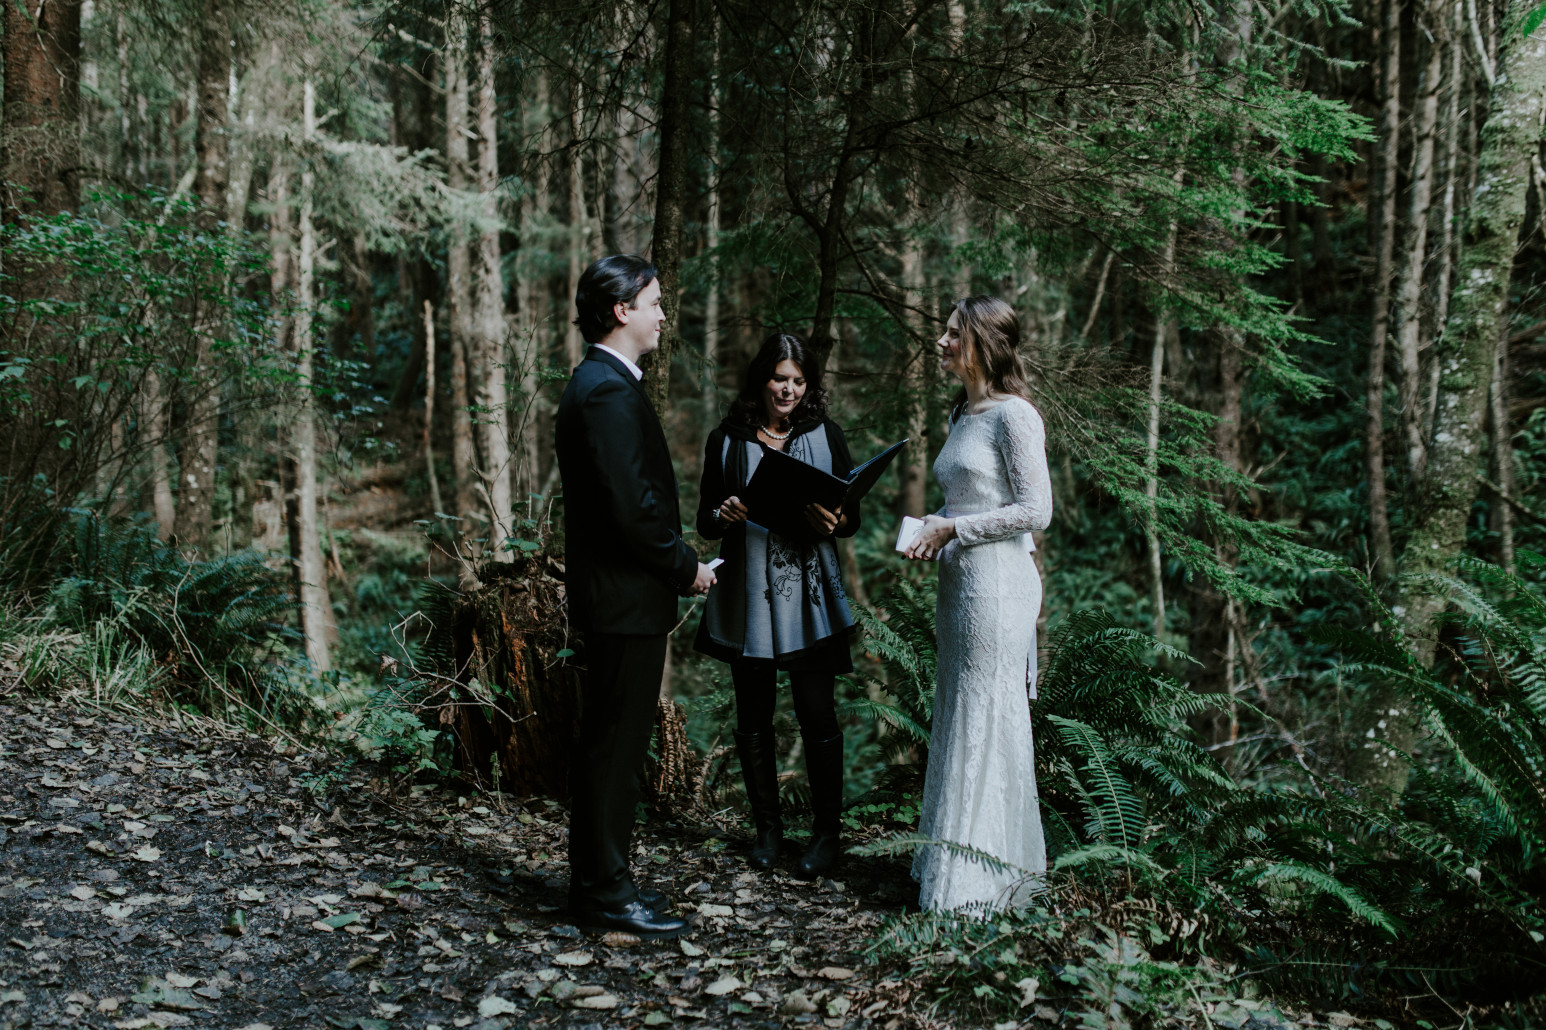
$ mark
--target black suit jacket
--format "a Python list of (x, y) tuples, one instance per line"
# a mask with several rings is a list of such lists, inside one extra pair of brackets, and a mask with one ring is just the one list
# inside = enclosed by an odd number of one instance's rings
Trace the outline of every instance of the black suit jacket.
[(665, 435), (642, 386), (620, 360), (593, 347), (572, 376), (560, 400), (556, 422), (556, 447), (564, 495), (566, 589), (571, 623), (583, 631), (648, 635), (670, 633), (677, 621), (677, 595), (687, 592), (696, 576), (698, 557), (682, 538), (675, 476)]

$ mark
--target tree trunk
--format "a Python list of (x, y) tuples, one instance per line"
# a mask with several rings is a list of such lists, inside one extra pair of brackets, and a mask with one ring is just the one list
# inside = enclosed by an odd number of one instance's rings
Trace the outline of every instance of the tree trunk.
[(176, 510), (167, 450), (170, 431), (170, 417), (165, 389), (158, 370), (153, 366), (147, 371), (142, 387), (140, 402), (141, 421), (144, 428), (140, 442), (147, 455), (152, 506), (157, 525), (156, 534), (161, 541), (169, 540), (175, 525)]
[[(921, 334), (923, 342), (912, 340), (904, 353), (906, 362), (901, 383), (906, 413), (906, 433), (911, 442), (900, 457), (899, 466), (900, 485), (896, 505), (896, 516), (922, 517), (926, 512), (929, 459), (928, 437), (932, 379), (928, 372), (937, 359), (925, 325)], [(922, 239), (910, 234), (904, 243), (901, 258), (902, 312), (904, 338), (912, 337), (920, 325), (916, 312), (922, 307), (924, 291), (924, 253)]]
[(694, 0), (669, 0), (669, 9), (661, 106), (660, 156), (651, 257), (658, 271), (666, 323), (661, 333), (658, 350), (649, 357), (645, 367), (645, 388), (658, 412), (666, 412), (672, 356), (680, 340), (679, 282), (682, 257), (682, 232), (687, 183), (687, 136), (690, 130), (687, 120), (692, 97)]
[[(577, 291), (579, 279), (585, 267), (598, 256), (587, 253), (589, 211), (584, 185), (584, 148), (581, 143), (585, 115), (583, 85), (575, 82), (571, 89), (570, 124), (569, 200), (568, 267), (568, 297), (571, 302)], [(585, 343), (578, 326), (566, 318), (564, 340), (566, 365), (572, 369), (582, 361)]]
[[(541, 272), (535, 260), (523, 264), (518, 286), (520, 315), (518, 337), (522, 378), (521, 391), (526, 406), (520, 434), (524, 444), (526, 474), (522, 491), (527, 494), (544, 492), (545, 444), (551, 441), (551, 432), (546, 429), (544, 401), (540, 392), (540, 371), (547, 355), (548, 321), (551, 305), (551, 277)], [(530, 172), (531, 191), (521, 198), (520, 240), (523, 252), (538, 252), (539, 218), (551, 209), (551, 177), (549, 164), (537, 155)], [(550, 85), (546, 73), (539, 71), (535, 77), (535, 96), (526, 120), (526, 133), (535, 133), (536, 141), (531, 147), (539, 156), (548, 149), (543, 128), (550, 120)]]
[[(1439, 267), (1433, 290), (1434, 306), (1430, 316), (1428, 339), (1422, 347), (1431, 352), (1434, 339), (1441, 334), (1446, 323), (1452, 273), (1458, 256), (1455, 229), (1455, 200), (1460, 179), (1461, 101), (1465, 89), (1463, 47), (1460, 43), (1464, 17), (1461, 2), (1455, 2), (1452, 12), (1449, 87), (1445, 122), (1446, 130), (1445, 185), (1440, 213), (1441, 225), (1438, 247)], [(1423, 395), (1420, 400), (1419, 425), (1424, 441), (1431, 432), (1437, 392), (1437, 362), (1430, 353), (1426, 361)], [(1419, 480), (1425, 472), (1426, 450), (1424, 446), (1420, 462), (1413, 474)]]
[(1402, 266), (1396, 296), (1396, 333), (1400, 372), (1400, 423), (1409, 485), (1423, 464), (1424, 438), (1422, 417), (1421, 330), (1421, 298), (1427, 254), (1428, 216), (1431, 204), (1439, 87), (1442, 74), (1449, 12), (1439, 3), (1428, 3), (1427, 10), (1432, 27), (1427, 60), (1420, 77), (1413, 121), (1413, 148), (1407, 220)]
[(428, 485), (433, 513), (437, 516), (444, 511), (438, 480), (433, 450), (433, 437), (435, 390), (435, 333), (432, 301), (425, 299), (423, 303), (423, 328), (425, 344), (425, 358), (424, 363), (426, 383), (424, 425), (422, 441), (424, 452)]
[[(333, 630), (326, 566), (322, 550), (319, 505), (319, 483), (312, 315), (316, 247), (312, 211), (312, 197), (315, 175), (308, 156), (302, 170), (299, 226), (298, 278), (293, 340), (296, 351), (299, 408), (294, 429), (297, 504), (298, 570), (300, 582), (301, 621), (306, 655), (316, 676), (331, 671), (329, 643)], [(315, 91), (310, 79), (304, 82), (303, 117), (303, 142), (309, 146), (315, 132)]]
[(1509, 341), (1506, 326), (1497, 344), (1489, 391), (1489, 424), (1492, 448), (1491, 461), (1494, 482), (1502, 492), (1492, 510), (1492, 526), (1498, 537), (1498, 564), (1511, 575), (1515, 570), (1515, 553), (1511, 502), (1515, 500), (1513, 458), (1508, 409)]
[(476, 129), (479, 141), (475, 185), (480, 197), (481, 226), (474, 250), (472, 327), (478, 380), (482, 436), (483, 483), (491, 520), (489, 535), (491, 557), (496, 561), (510, 562), (511, 553), (505, 540), (513, 534), (512, 458), (508, 388), (509, 363), (506, 352), (502, 273), (500, 259), (498, 194), (497, 119), (493, 45), (490, 19), (485, 12), (479, 19), (479, 44), (476, 48)]
[(708, 260), (708, 290), (705, 302), (704, 361), (702, 392), (706, 427), (714, 425), (719, 414), (719, 395), (718, 391), (720, 312), (719, 265), (717, 251), (721, 226), (721, 99), (719, 65), (719, 25), (717, 12), (711, 12), (713, 48), (708, 95), (708, 142), (709, 152), (705, 231), (705, 248)]
[[(451, 358), (452, 489), (462, 532), (469, 531), (476, 512), (482, 507), (477, 501), (473, 472), (476, 462), (467, 376), (476, 365), (470, 360), (472, 331), (471, 257), (465, 224), (452, 224), (447, 254), (447, 303)], [(445, 60), (445, 142), (448, 184), (454, 190), (467, 190), (469, 181), (467, 50), (467, 24), (464, 16), (454, 10), (447, 20)]]
[(1385, 0), (1383, 25), (1372, 29), (1375, 48), (1382, 58), (1381, 75), (1382, 104), (1378, 146), (1378, 169), (1370, 205), (1376, 262), (1366, 388), (1365, 443), (1365, 470), (1369, 494), (1370, 540), (1375, 582), (1383, 588), (1395, 571), (1385, 478), (1383, 402), (1384, 398), (1386, 338), (1389, 324), (1391, 274), (1396, 218), (1396, 187), (1400, 118), (1400, 34), (1401, 0)]
[[(1145, 493), (1150, 509), (1146, 537), (1149, 565), (1151, 607), (1153, 611), (1153, 633), (1156, 639), (1163, 639), (1165, 624), (1165, 606), (1162, 555), (1157, 531), (1158, 507), (1160, 417), (1163, 397), (1163, 381), (1166, 347), (1171, 335), (1180, 331), (1175, 317), (1156, 310), (1154, 314), (1154, 333), (1151, 347), (1149, 389), (1146, 424), (1146, 441), (1145, 458), (1146, 472)], [(1169, 228), (1162, 257), (1163, 274), (1168, 287), (1173, 287), (1175, 251), (1179, 226), (1173, 221)], [(1178, 171), (1175, 183), (1180, 186), (1184, 173)]]
[(0, 135), (0, 214), (11, 225), (30, 215), (46, 216), (76, 208), (79, 198), (81, 0), (8, 0), (4, 7), (1, 47), (4, 60), (3, 131)]
[[(229, 83), (231, 75), (231, 38), (229, 14), (222, 0), (209, 0), (203, 5), (199, 33), (194, 145), (196, 166), (195, 189), (199, 204), (199, 220), (205, 232), (218, 233), (220, 224), (229, 216)], [(218, 324), (196, 335), (190, 380), (193, 393), (182, 440), (176, 532), (179, 545), (194, 550), (207, 550), (212, 523), (218, 452), (219, 408), (221, 384), (210, 337), (221, 332)]]
[[(1442, 597), (1420, 577), (1440, 570), (1461, 551), (1486, 451), (1485, 421), (1495, 356), (1504, 329), (1512, 267), (1527, 204), (1532, 156), (1537, 152), (1546, 100), (1546, 37), (1509, 32), (1501, 46), (1487, 120), (1481, 134), (1476, 180), (1445, 331), (1435, 350), (1441, 373), (1435, 428), (1428, 442), (1428, 461), (1422, 483), (1414, 493), (1410, 538), (1402, 554), (1395, 609), (1410, 647), (1424, 668), (1431, 663), (1436, 649), (1435, 618), (1445, 605)], [(1371, 685), (1351, 722), (1357, 744), (1350, 765), (1354, 779), (1400, 792), (1405, 788), (1409, 766), (1395, 752), (1410, 754), (1417, 739), (1417, 725), (1408, 699), (1384, 681)], [(1534, 0), (1513, 0), (1506, 24), (1517, 24), (1534, 8)]]

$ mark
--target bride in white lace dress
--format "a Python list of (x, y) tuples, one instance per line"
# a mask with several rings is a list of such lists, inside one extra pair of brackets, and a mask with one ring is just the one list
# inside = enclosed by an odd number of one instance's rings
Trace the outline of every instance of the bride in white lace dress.
[(939, 342), (942, 369), (962, 379), (965, 388), (953, 409), (949, 438), (934, 463), (934, 474), (945, 490), (946, 508), (928, 517), (906, 556), (940, 562), (937, 610), (937, 687), (919, 833), (990, 854), (1018, 872), (993, 870), (969, 855), (936, 845), (922, 847), (913, 862), (922, 909), (987, 912), (1022, 905), (1047, 868), (1037, 792), (1028, 697), (1035, 697), (1036, 625), (1043, 594), (1031, 534), (1048, 526), (1053, 505), (1041, 416), (1028, 399), (1024, 371), (1016, 352), (1020, 334), (1014, 309), (995, 297), (974, 297), (958, 301)]

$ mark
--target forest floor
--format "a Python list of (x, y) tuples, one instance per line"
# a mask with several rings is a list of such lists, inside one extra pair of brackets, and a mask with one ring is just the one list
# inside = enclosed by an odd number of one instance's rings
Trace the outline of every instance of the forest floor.
[[(639, 878), (672, 894), (692, 927), (684, 939), (645, 945), (624, 937), (586, 938), (564, 920), (564, 817), (559, 806), (419, 786), (396, 794), (367, 767), (327, 753), (300, 753), (205, 719), (123, 711), (0, 694), (0, 1030), (24, 1027), (358, 1028), (368, 1030), (532, 1027), (877, 1027), (894, 1030), (976, 1025), (927, 1016), (921, 987), (864, 960), (874, 928), (914, 897), (905, 860), (849, 858), (836, 879), (812, 884), (745, 871), (739, 837), (708, 826), (647, 819), (636, 838)], [(1253, 1017), (1230, 1022), (1191, 1012), (1182, 1024), (1281, 1030), (1287, 1021)], [(1000, 1028), (1058, 1025), (1069, 1016), (1039, 1004)]]
[(550, 802), (518, 803), (420, 788), (395, 796), (360, 767), (338, 766), (336, 756), (278, 753), (270, 743), (206, 720), (141, 716), (13, 699), (0, 711), (0, 1027), (405, 1027), (630, 1026), (926, 1025), (910, 1015), (905, 986), (877, 979), (860, 954), (869, 931), (910, 894), (905, 865), (896, 860), (851, 861), (837, 879), (813, 884), (746, 873), (735, 843), (706, 828), (647, 820), (636, 839), (640, 879), (672, 893), (692, 927), (683, 940), (629, 946), (632, 938), (588, 939), (564, 921), (563, 812)]

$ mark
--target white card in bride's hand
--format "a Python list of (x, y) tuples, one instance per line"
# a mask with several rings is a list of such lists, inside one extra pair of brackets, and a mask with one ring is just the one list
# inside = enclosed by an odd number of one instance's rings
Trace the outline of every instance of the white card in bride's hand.
[(896, 539), (895, 550), (899, 552), (905, 552), (912, 544), (924, 525), (923, 520), (906, 515), (903, 519)]

